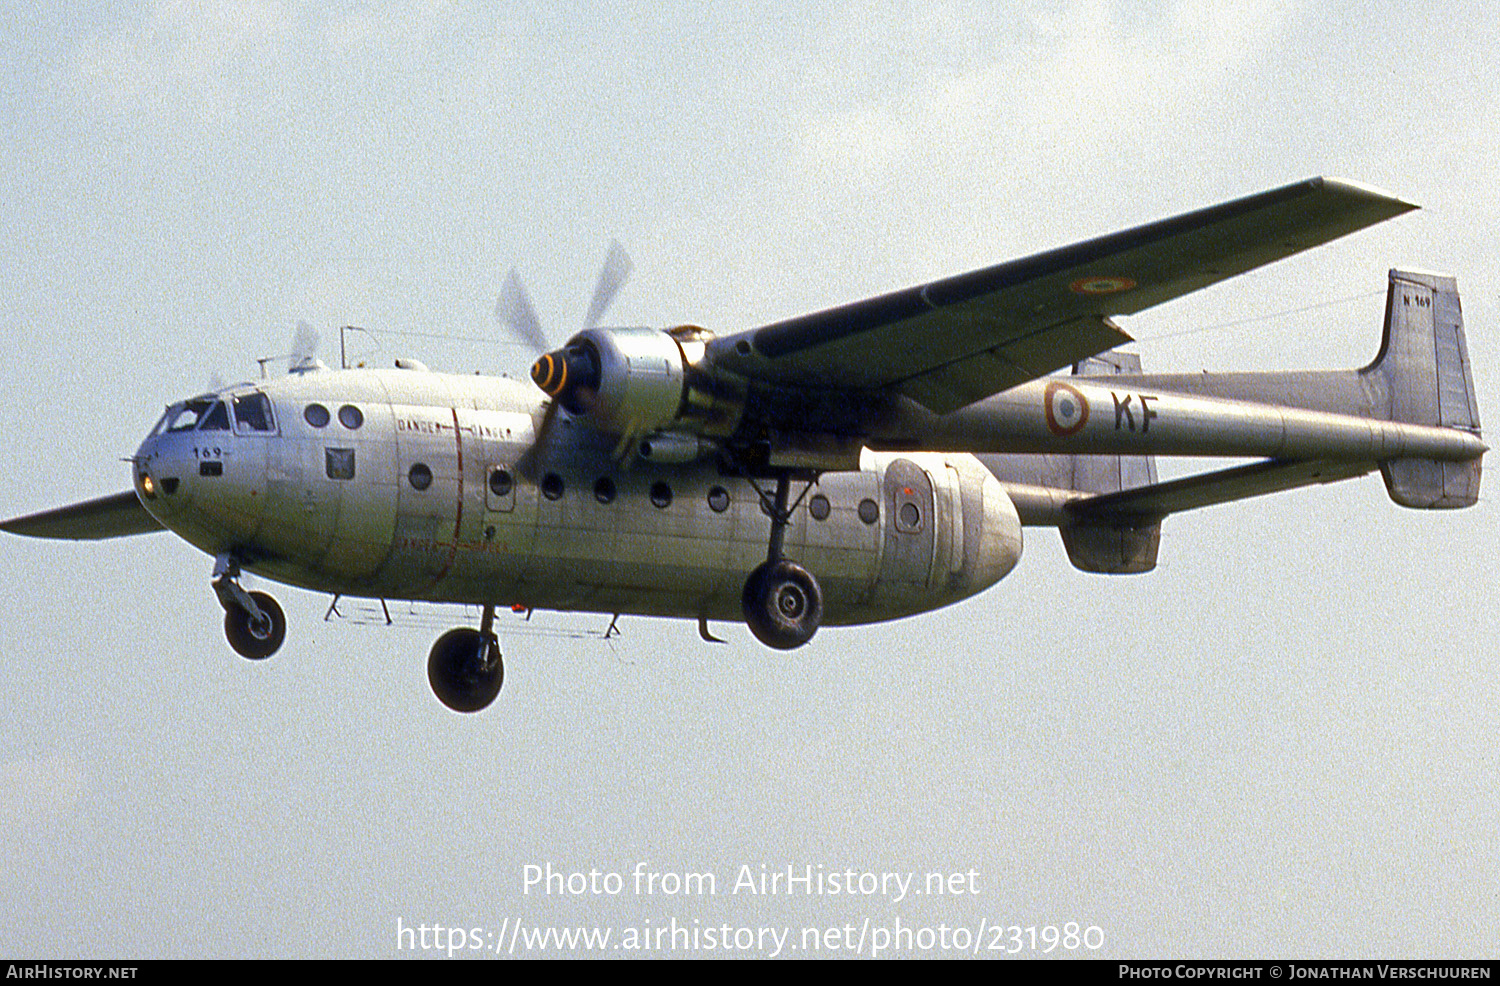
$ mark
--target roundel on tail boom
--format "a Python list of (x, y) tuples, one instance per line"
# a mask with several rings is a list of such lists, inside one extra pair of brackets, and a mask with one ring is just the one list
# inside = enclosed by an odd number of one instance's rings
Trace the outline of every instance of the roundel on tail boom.
[(1089, 419), (1090, 407), (1085, 396), (1076, 387), (1061, 381), (1052, 381), (1044, 389), (1044, 410), (1048, 428), (1053, 434), (1063, 437), (1074, 434), (1083, 428)]

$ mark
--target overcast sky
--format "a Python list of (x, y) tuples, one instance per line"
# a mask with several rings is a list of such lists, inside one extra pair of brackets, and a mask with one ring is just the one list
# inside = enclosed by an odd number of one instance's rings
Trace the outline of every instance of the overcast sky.
[[(1376, 478), (1169, 518), (1156, 573), (1119, 579), (1074, 572), (1054, 531), (1030, 530), (1019, 569), (975, 601), (888, 626), (826, 630), (794, 654), (768, 652), (736, 625), (709, 647), (690, 623), (624, 618), (619, 640), (598, 641), (607, 619), (547, 617), (548, 637), (500, 620), (507, 685), (481, 716), (449, 714), (428, 691), (424, 659), (436, 634), (467, 619), (456, 607), (377, 628), (322, 621), (328, 598), (269, 584), (291, 621), (286, 646), (263, 665), (239, 660), (224, 643), (208, 558), (166, 533), (97, 544), (1, 541), (0, 953), (31, 956), (395, 956), (404, 926), (749, 927), (1097, 926), (1104, 956), (1493, 956), (1500, 913), (1493, 496), (1466, 512), (1427, 514), (1394, 507)], [(286, 352), (297, 319), (318, 325), (332, 362), (340, 323), (366, 325), (354, 358), (418, 357), (440, 370), (522, 373), (528, 353), (495, 337), (491, 311), (506, 269), (520, 270), (554, 339), (580, 324), (609, 239), (622, 240), (637, 265), (613, 320), (733, 331), (1074, 241), (1321, 173), (1368, 181), (1421, 204), (1424, 210), (1126, 321), (1148, 370), (1363, 366), (1377, 349), (1387, 268), (1404, 264), (1458, 275), (1482, 415), (1494, 416), (1500, 377), (1494, 62), (1500, 31), (1489, 5), (1312, 2), (788, 4), (159, 3), (8, 5), (1, 12), (0, 415), (5, 517), (128, 488), (127, 457), (169, 400), (255, 373), (254, 359)], [(918, 897), (729, 894), (741, 866), (777, 871), (976, 872), (975, 894)], [(621, 894), (526, 894), (527, 865), (626, 875)], [(628, 881), (637, 864), (657, 873), (715, 873), (717, 897), (638, 895)]]

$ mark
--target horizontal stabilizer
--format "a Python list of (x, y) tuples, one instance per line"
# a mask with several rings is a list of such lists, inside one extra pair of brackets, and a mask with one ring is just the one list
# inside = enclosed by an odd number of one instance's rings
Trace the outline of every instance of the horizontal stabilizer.
[(144, 509), (133, 490), (8, 520), (0, 524), (0, 530), (31, 537), (77, 540), (98, 540), (153, 532), (163, 529), (162, 525)]
[(1317, 484), (1329, 483), (1366, 474), (1374, 468), (1374, 463), (1268, 460), (1138, 488), (1070, 501), (1065, 508), (1066, 514), (1101, 522), (1135, 523), (1158, 519), (1169, 514)]

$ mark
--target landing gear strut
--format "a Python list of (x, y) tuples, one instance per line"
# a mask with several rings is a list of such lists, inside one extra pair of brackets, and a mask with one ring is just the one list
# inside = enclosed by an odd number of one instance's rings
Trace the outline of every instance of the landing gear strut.
[(503, 683), (504, 672), (501, 654), (493, 628), (494, 606), (486, 605), (480, 629), (456, 628), (442, 635), (431, 648), (428, 664), (429, 683), (440, 701), (454, 711), (468, 713), (483, 710), (495, 699)]
[(785, 530), (795, 505), (788, 507), (790, 478), (785, 472), (778, 476), (774, 500), (759, 490), (763, 510), (770, 516), (772, 524), (767, 559), (750, 573), (742, 590), (742, 610), (747, 624), (754, 635), (764, 644), (775, 649), (788, 650), (801, 646), (810, 640), (820, 625), (822, 614), (822, 598), (820, 586), (814, 576), (803, 567), (783, 557)]
[(280, 648), (286, 636), (286, 621), (282, 609), (270, 595), (259, 591), (248, 591), (238, 584), (239, 564), (229, 557), (222, 557), (216, 561), (212, 586), (225, 612), (225, 635), (231, 647), (243, 657), (253, 660), (267, 659)]

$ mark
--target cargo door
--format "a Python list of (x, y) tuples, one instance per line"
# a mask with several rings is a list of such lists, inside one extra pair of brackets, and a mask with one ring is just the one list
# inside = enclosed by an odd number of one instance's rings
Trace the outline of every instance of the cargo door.
[(927, 473), (910, 459), (898, 458), (887, 466), (884, 483), (885, 500), (888, 512), (883, 568), (886, 580), (892, 583), (910, 586), (925, 586), (930, 583), (934, 554), (934, 538), (935, 524), (933, 486)]

